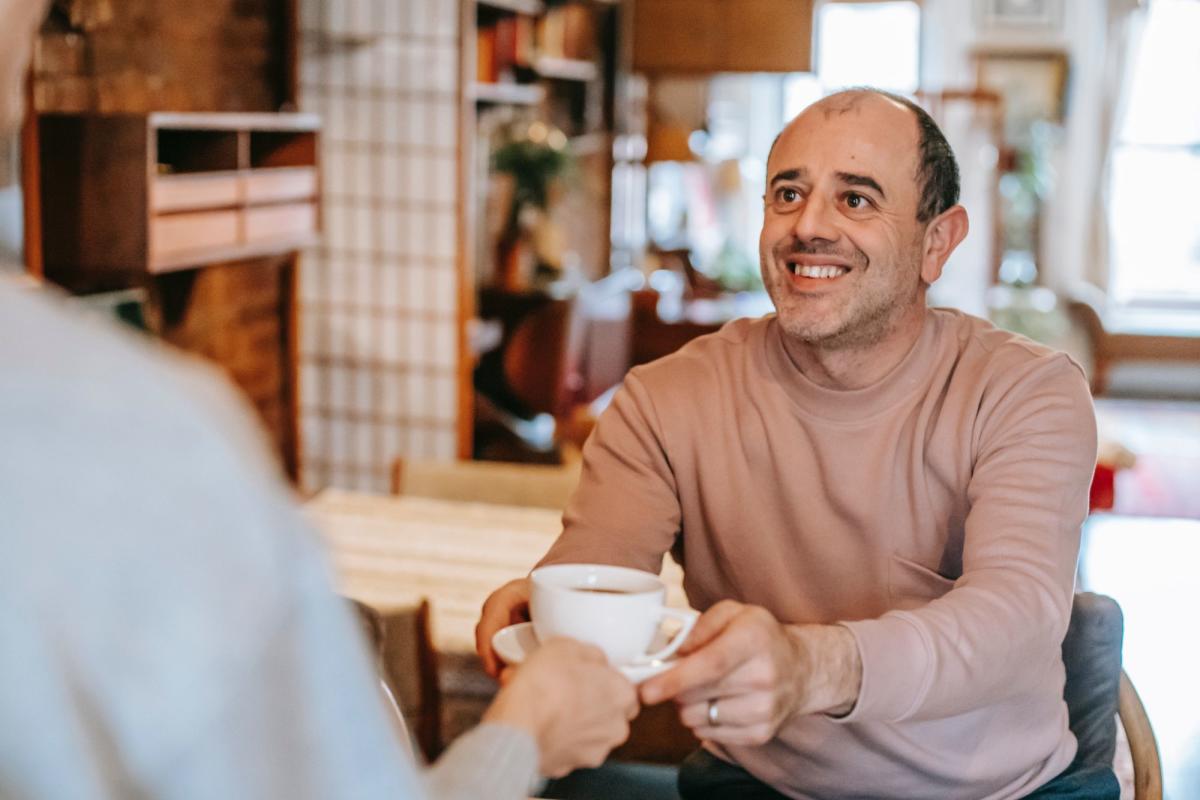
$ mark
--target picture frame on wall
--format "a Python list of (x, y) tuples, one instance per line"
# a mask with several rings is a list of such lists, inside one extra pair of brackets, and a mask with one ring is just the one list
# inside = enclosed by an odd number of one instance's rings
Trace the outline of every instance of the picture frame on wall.
[(1020, 145), (1028, 138), (1031, 126), (1039, 120), (1062, 124), (1065, 116), (1069, 66), (1067, 53), (1059, 51), (979, 50), (972, 55), (975, 67), (977, 88), (998, 93), (1003, 100), (1006, 138), (1011, 144)]
[(980, 30), (984, 32), (993, 31), (1020, 30), (1025, 32), (1038, 31), (1047, 32), (1060, 29), (1062, 19), (1062, 0), (977, 0), (977, 17)]

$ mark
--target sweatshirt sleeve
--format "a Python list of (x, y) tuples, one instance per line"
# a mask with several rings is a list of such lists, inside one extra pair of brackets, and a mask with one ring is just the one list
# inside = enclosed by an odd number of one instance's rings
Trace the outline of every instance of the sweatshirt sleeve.
[(672, 547), (680, 530), (681, 512), (674, 478), (660, 433), (661, 428), (650, 396), (636, 369), (630, 372), (607, 410), (601, 416), (583, 451), (583, 466), (579, 485), (565, 510), (563, 532), (540, 564), (580, 562), (616, 564), (659, 573), (663, 555)]
[(886, 612), (880, 618), (843, 623), (856, 638), (863, 665), (862, 685), (855, 709), (839, 721), (896, 721), (950, 716), (1037, 689), (1055, 662), (1069, 619), (1082, 523), (1088, 511), (1088, 493), (1096, 456), (1096, 427), (1091, 397), (1081, 370), (1065, 356), (1056, 354), (1023, 365), (1010, 380), (996, 381), (982, 399), (974, 430), (976, 458), (968, 486), (962, 574), (947, 594), (915, 610)]
[(530, 735), (513, 727), (494, 723), (483, 723), (458, 739), (451, 746), (425, 774), (426, 791), (430, 800), (475, 800), (484, 796), (500, 800), (528, 797), (537, 778), (538, 748)]

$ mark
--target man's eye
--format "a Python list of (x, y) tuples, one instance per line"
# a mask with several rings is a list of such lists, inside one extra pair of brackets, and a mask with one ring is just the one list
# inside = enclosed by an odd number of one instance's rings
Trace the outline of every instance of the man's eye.
[(864, 208), (870, 203), (865, 196), (855, 193), (849, 193), (846, 197), (846, 203), (849, 208), (856, 209)]
[(780, 202), (792, 204), (801, 198), (798, 191), (792, 188), (783, 188), (778, 191), (777, 197)]

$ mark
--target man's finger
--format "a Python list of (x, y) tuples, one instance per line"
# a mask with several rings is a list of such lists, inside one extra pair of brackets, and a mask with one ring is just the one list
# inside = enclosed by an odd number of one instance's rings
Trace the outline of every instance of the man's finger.
[(717, 603), (701, 615), (687, 638), (679, 648), (678, 652), (682, 657), (698, 650), (719, 635), (734, 617), (735, 618), (744, 606), (734, 601), (725, 600)]
[(715, 687), (744, 660), (756, 656), (754, 652), (740, 645), (741, 636), (729, 635), (728, 626), (714, 638), (710, 640), (704, 648), (681, 659), (676, 667), (643, 683), (640, 694), (644, 703), (651, 705), (676, 697), (686, 692), (704, 687)]
[(697, 687), (681, 692), (673, 698), (677, 705), (683, 706), (696, 703), (705, 702), (709, 699), (715, 697), (738, 696), (757, 689), (751, 681), (756, 668), (752, 657), (744, 660), (714, 683)]
[(715, 702), (717, 727), (748, 727), (771, 723), (772, 708), (770, 695), (760, 692), (740, 695), (727, 695), (716, 698), (706, 698), (700, 701), (682, 705), (679, 711), (680, 721), (687, 727), (694, 730), (702, 728), (712, 727), (709, 713), (710, 701)]
[(692, 729), (693, 735), (699, 739), (727, 745), (742, 746), (756, 746), (764, 744), (772, 738), (769, 726), (762, 724), (749, 727), (720, 726), (716, 727), (703, 727)]

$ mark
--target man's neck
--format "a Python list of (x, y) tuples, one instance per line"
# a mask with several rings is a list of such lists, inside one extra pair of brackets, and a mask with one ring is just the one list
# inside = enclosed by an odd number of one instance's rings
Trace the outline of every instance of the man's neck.
[(914, 306), (894, 323), (883, 337), (873, 343), (857, 347), (828, 348), (796, 340), (784, 334), (784, 345), (792, 361), (807, 378), (822, 387), (839, 390), (859, 389), (876, 383), (888, 374), (906, 357), (921, 335), (927, 310), (923, 302)]

